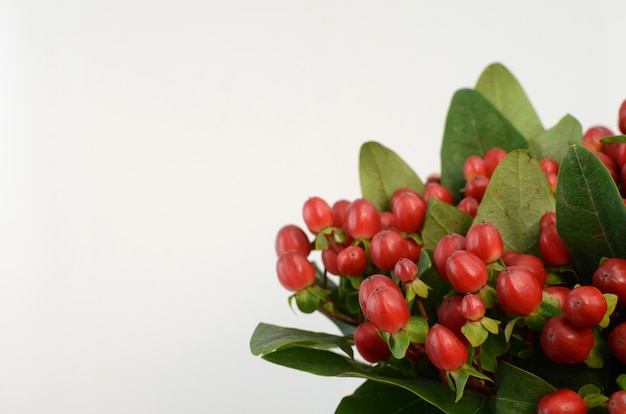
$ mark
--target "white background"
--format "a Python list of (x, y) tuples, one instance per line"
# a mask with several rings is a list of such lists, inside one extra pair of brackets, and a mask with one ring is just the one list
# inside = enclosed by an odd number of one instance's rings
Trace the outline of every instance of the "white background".
[(287, 295), (275, 279), (274, 235), (282, 224), (301, 223), (300, 209), (304, 199), (315, 194), (330, 200), (358, 197), (358, 149), (363, 141), (376, 140), (398, 152), (422, 177), (439, 170), (439, 147), (448, 105), (455, 89), (473, 86), (481, 71), (491, 62), (503, 62), (519, 79), (547, 128), (569, 112), (586, 128), (594, 123), (616, 128), (617, 107), (626, 97), (626, 3), (615, 1), (440, 2), (398, 1), (69, 1), (5, 1), (0, 1), (0, 413), (16, 413), (328, 413), (362, 381), (319, 377), (271, 364), (251, 355), (248, 340), (258, 321), (336, 333), (322, 315), (303, 315), (288, 309)]

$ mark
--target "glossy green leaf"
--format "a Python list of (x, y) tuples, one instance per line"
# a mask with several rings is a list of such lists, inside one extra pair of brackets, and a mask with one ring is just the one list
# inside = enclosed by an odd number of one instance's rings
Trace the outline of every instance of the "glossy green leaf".
[(491, 148), (500, 147), (508, 151), (519, 149), (525, 149), (529, 146), (523, 135), (484, 97), (477, 91), (470, 89), (460, 89), (454, 95), (447, 116), (441, 150), (441, 183), (451, 191), (456, 201), (460, 200), (465, 183), (462, 169), (465, 161), (470, 155), (482, 155)]
[(574, 145), (569, 148), (561, 163), (558, 176), (556, 196), (557, 230), (571, 254), (578, 275), (584, 283), (589, 284), (593, 272), (602, 257), (626, 257), (626, 209), (618, 189), (605, 166), (591, 151), (582, 145)]
[(513, 365), (503, 362), (500, 366), (497, 383), (497, 392), (494, 403), (495, 413), (536, 414), (536, 405), (540, 398), (548, 393), (556, 390), (554, 387), (539, 377)]
[(546, 177), (537, 160), (531, 158), (526, 150), (518, 150), (511, 152), (503, 159), (494, 172), (482, 201), (478, 208), (474, 223), (484, 221), (493, 223), (501, 233), (505, 249), (528, 254), (538, 254), (539, 224), (541, 218), (544, 213), (555, 209), (555, 200)]
[(388, 211), (390, 199), (394, 191), (400, 188), (410, 188), (422, 194), (424, 189), (424, 184), (406, 162), (390, 149), (377, 142), (370, 141), (365, 143), (361, 146), (359, 158), (359, 172), (362, 197), (369, 200), (381, 211)]
[(614, 136), (610, 136), (602, 138), (600, 141), (602, 144), (621, 143), (625, 143), (626, 141), (626, 135), (616, 135)]
[(577, 144), (581, 144), (583, 133), (581, 124), (575, 118), (570, 115), (566, 115), (553, 127), (541, 134), (529, 140), (529, 149), (531, 154), (538, 159), (550, 157), (559, 163), (570, 145)]
[(429, 205), (422, 231), (423, 247), (432, 251), (440, 239), (448, 233), (457, 233), (465, 235), (472, 222), (472, 217), (466, 213), (458, 209), (457, 207), (439, 200), (431, 199)]
[(375, 381), (368, 380), (362, 385), (351, 395), (344, 397), (337, 408), (334, 414), (412, 414), (416, 413), (429, 414), (439, 414), (444, 412), (434, 406), (415, 396), (415, 394), (403, 388)]
[(500, 63), (495, 63), (490, 65), (483, 71), (476, 84), (475, 89), (488, 99), (518, 130), (524, 136), (528, 139), (543, 133), (544, 129), (536, 112), (521, 85), (509, 70)]

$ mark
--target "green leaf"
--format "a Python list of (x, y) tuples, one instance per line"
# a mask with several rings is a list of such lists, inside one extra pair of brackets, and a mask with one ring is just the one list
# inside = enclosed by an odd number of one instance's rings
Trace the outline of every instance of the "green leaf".
[(460, 89), (454, 95), (447, 116), (440, 156), (441, 160), (441, 183), (450, 190), (457, 202), (463, 197), (462, 190), (466, 184), (462, 169), (466, 159), (471, 155), (484, 155), (485, 152), (494, 147), (500, 147), (508, 151), (528, 148), (527, 142), (517, 129), (484, 97), (477, 91), (470, 89)]
[(475, 89), (488, 99), (517, 129), (521, 134), (527, 138), (532, 138), (542, 133), (544, 129), (536, 112), (523, 89), (517, 80), (508, 69), (499, 63), (495, 63), (488, 66), (483, 72), (477, 82)]
[(539, 377), (513, 365), (504, 362), (501, 363), (497, 381), (497, 393), (494, 402), (494, 412), (499, 413), (535, 414), (537, 403), (541, 397), (557, 389)]
[(568, 114), (561, 119), (556, 125), (543, 133), (529, 140), (529, 147), (530, 153), (538, 159), (546, 158), (548, 157), (560, 162), (568, 147), (573, 144), (581, 144), (583, 133), (581, 124), (575, 118)]
[(451, 204), (431, 198), (425, 219), (422, 231), (422, 237), (425, 249), (434, 250), (439, 240), (448, 233), (457, 233), (465, 235), (472, 222), (472, 217)]
[(426, 336), (429, 330), (429, 326), (427, 322), (424, 318), (417, 316), (411, 316), (407, 325), (404, 329), (406, 330), (409, 336), (410, 342), (418, 344), (424, 344)]
[(557, 227), (558, 233), (570, 252), (578, 275), (584, 284), (590, 284), (591, 277), (602, 257), (626, 257), (626, 209), (619, 191), (604, 164), (588, 149), (581, 144), (569, 147), (560, 165), (557, 182), (556, 199)]
[(253, 355), (258, 356), (262, 356), (276, 351), (280, 349), (296, 346), (306, 346), (318, 349), (327, 349), (338, 348), (344, 351), (348, 356), (352, 357), (353, 353), (351, 345), (344, 337), (322, 333), (312, 332), (294, 328), (288, 328), (265, 323), (259, 323), (254, 331), (250, 341), (250, 348)]
[(479, 322), (468, 321), (462, 326), (461, 330), (464, 335), (472, 346), (473, 347), (477, 347), (484, 343), (487, 338), (489, 333), (485, 327)]
[(480, 365), (482, 369), (488, 372), (496, 372), (498, 369), (498, 358), (503, 355), (508, 351), (509, 347), (508, 343), (506, 342), (504, 332), (500, 331), (497, 335), (489, 335), (487, 339), (480, 347)]
[(622, 143), (626, 142), (626, 135), (617, 135), (613, 136), (603, 137), (600, 141), (603, 144)]
[(399, 330), (399, 331), (389, 335), (388, 338), (388, 344), (392, 354), (396, 359), (403, 359), (410, 344), (410, 340), (409, 333), (404, 329)]
[(626, 390), (626, 374), (621, 374), (617, 376), (616, 383), (620, 390)]
[(393, 151), (379, 143), (371, 141), (365, 143), (361, 146), (359, 160), (359, 169), (361, 190), (363, 198), (367, 199), (373, 203), (380, 211), (390, 211), (389, 201), (394, 191), (400, 188), (410, 188), (423, 195), (424, 188), (424, 184), (410, 167)]
[(603, 294), (607, 303), (607, 310), (603, 318), (599, 324), (600, 328), (607, 328), (610, 323), (610, 317), (615, 310), (618, 302), (618, 296), (614, 294), (608, 293)]
[(539, 251), (538, 245), (539, 235), (539, 225), (542, 215), (548, 211), (555, 211), (555, 200), (546, 177), (537, 160), (531, 158), (526, 150), (517, 150), (509, 153), (500, 163), (492, 175), (490, 183), (478, 208), (474, 223), (483, 221), (493, 223), (501, 233), (504, 244), (505, 250), (512, 250), (517, 252), (537, 255)]
[(413, 393), (403, 388), (370, 380), (366, 380), (352, 395), (344, 397), (337, 408), (334, 414), (353, 414), (357, 413), (362, 414), (411, 414), (415, 413), (430, 414), (439, 414), (443, 412), (434, 406), (419, 398)]
[(605, 396), (600, 393), (596, 393), (594, 394), (589, 394), (584, 397), (585, 407), (590, 408), (597, 407), (604, 403), (608, 401), (609, 397)]
[(601, 393), (601, 390), (597, 385), (593, 384), (584, 384), (578, 391), (579, 396), (583, 398), (585, 398), (587, 395)]

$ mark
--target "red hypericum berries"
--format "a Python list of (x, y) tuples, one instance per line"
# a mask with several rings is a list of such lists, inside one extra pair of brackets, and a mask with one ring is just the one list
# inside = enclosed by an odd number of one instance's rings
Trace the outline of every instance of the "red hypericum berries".
[(313, 234), (317, 234), (323, 230), (333, 225), (334, 219), (333, 210), (325, 200), (319, 197), (311, 197), (305, 201), (302, 211), (303, 218), (306, 225)]
[(608, 128), (604, 126), (597, 125), (589, 128), (584, 132), (582, 141), (588, 148), (593, 149), (597, 151), (601, 151), (604, 145), (599, 141), (605, 137), (615, 135), (613, 131)]
[(386, 229), (395, 228), (395, 219), (392, 213), (388, 211), (382, 211), (380, 213), (381, 229)]
[(447, 280), (446, 269), (446, 263), (449, 256), (456, 251), (465, 249), (465, 237), (457, 233), (450, 233), (440, 239), (435, 248), (433, 254), (433, 259), (436, 271), (442, 279)]
[(337, 256), (337, 263), (339, 274), (349, 276), (361, 276), (367, 268), (368, 264), (368, 258), (366, 252), (362, 247), (355, 245), (351, 245), (340, 251)]
[(392, 210), (396, 200), (401, 196), (406, 193), (414, 194), (419, 196), (418, 192), (410, 188), (406, 187), (396, 189), (393, 193), (390, 199), (390, 209)]
[(388, 230), (382, 230), (373, 236), (371, 240), (369, 250), (370, 258), (375, 267), (385, 272), (391, 271), (399, 259), (409, 256), (408, 245), (406, 240), (398, 231), (386, 229)]
[(423, 249), (423, 245), (420, 244), (412, 238), (411, 237), (407, 237), (406, 239), (408, 248), (408, 254), (407, 258), (411, 259), (412, 261), (416, 262), (418, 261), (420, 257), (421, 251)]
[(322, 250), (321, 255), (322, 262), (326, 271), (334, 275), (340, 275), (341, 273), (338, 267), (338, 261), (337, 263), (338, 254), (336, 250), (332, 248), (327, 248)]
[(423, 198), (427, 203), (430, 197), (431, 197), (437, 200), (451, 204), (453, 203), (454, 199), (451, 192), (447, 188), (442, 185), (438, 183), (432, 183), (425, 186)]
[(541, 216), (540, 221), (540, 231), (541, 231), (550, 225), (556, 225), (556, 212), (552, 211), (548, 211)]
[(606, 154), (599, 151), (595, 151), (594, 153), (598, 159), (602, 162), (609, 172), (612, 178), (615, 183), (619, 183), (620, 174), (621, 170), (617, 165), (615, 161)]
[(457, 205), (457, 208), (462, 211), (466, 213), (472, 217), (475, 217), (476, 215), (479, 203), (478, 200), (475, 199), (471, 197), (463, 197), (465, 198), (461, 199)]
[(610, 258), (602, 263), (596, 270), (592, 276), (592, 284), (604, 293), (611, 293), (618, 296), (618, 306), (626, 306), (626, 259), (620, 258)]
[(407, 258), (400, 258), (394, 267), (394, 273), (399, 280), (403, 282), (410, 282), (414, 280), (418, 273), (418, 269), (417, 264), (413, 261)]
[(426, 354), (433, 365), (439, 369), (447, 371), (455, 371), (464, 365), (468, 358), (468, 351), (464, 343), (448, 328), (440, 324), (436, 324), (431, 327), (426, 336), (424, 345)]
[(549, 266), (559, 267), (560, 266), (564, 266), (570, 263), (572, 258), (568, 248), (566, 247), (557, 231), (556, 225), (549, 225), (540, 231), (539, 244), (540, 253), (544, 262)]
[(419, 232), (422, 228), (426, 216), (427, 204), (418, 194), (409, 192), (404, 192), (395, 200), (392, 207), (392, 211), (395, 221), (396, 228), (402, 232), (413, 233)]
[(311, 244), (305, 232), (298, 226), (293, 224), (289, 224), (284, 226), (279, 230), (275, 240), (275, 250), (278, 257), (285, 252), (291, 250), (296, 250), (300, 252), (305, 256), (308, 256), (311, 250)]
[(486, 310), (486, 306), (483, 300), (478, 296), (474, 294), (469, 294), (464, 296), (461, 302), (461, 312), (462, 316), (468, 320), (473, 321), (477, 321), (482, 319), (485, 314)]
[(334, 220), (332, 226), (336, 228), (343, 228), (346, 209), (347, 209), (351, 202), (345, 199), (341, 199), (334, 202), (332, 206), (333, 216)]
[(586, 410), (585, 401), (579, 394), (572, 390), (563, 388), (550, 393), (542, 397), (539, 401), (537, 407), (537, 414), (585, 414)]
[(400, 288), (396, 285), (392, 286), (382, 286), (377, 288), (370, 293), (365, 300), (365, 307), (363, 310), (365, 315), (379, 331), (394, 333), (405, 327), (409, 320), (410, 316), (410, 309), (405, 301), (404, 296)]
[(502, 260), (506, 266), (520, 266), (525, 268), (530, 271), (537, 280), (541, 286), (545, 285), (547, 278), (547, 272), (545, 269), (543, 261), (536, 256), (529, 254), (515, 253), (507, 255), (507, 257), (502, 256)]
[(621, 105), (619, 109), (618, 116), (618, 125), (619, 129), (622, 134), (626, 134), (626, 100), (624, 100)]
[(281, 285), (286, 289), (293, 292), (300, 291), (314, 284), (316, 275), (314, 265), (300, 252), (293, 249), (282, 254), (277, 261), (276, 268), (278, 279)]
[(486, 176), (487, 174), (486, 170), (485, 163), (482, 157), (478, 155), (470, 155), (464, 163), (462, 171), (465, 179), (468, 180), (475, 176)]
[(463, 299), (466, 295), (454, 295), (444, 299), (439, 306), (437, 313), (437, 317), (438, 323), (445, 326), (453, 332), (459, 338), (464, 339), (465, 337), (462, 332), (461, 329), (467, 321), (461, 310)]
[(381, 274), (373, 274), (364, 279), (360, 286), (358, 292), (358, 298), (361, 309), (365, 314), (366, 310), (366, 301), (369, 295), (376, 289), (384, 287), (388, 287), (393, 289), (398, 287), (393, 280), (389, 277), (385, 275)]
[(509, 313), (513, 314), (526, 316), (533, 312), (542, 302), (542, 287), (529, 270), (518, 266), (507, 266), (499, 273), (496, 284), (496, 291), (499, 303), (503, 310)]
[(583, 285), (575, 288), (570, 291), (564, 302), (562, 307), (565, 315), (571, 323), (580, 328), (592, 328), (598, 325), (602, 320), (608, 308), (607, 302), (602, 293), (598, 288), (588, 285)]
[(539, 162), (540, 166), (545, 173), (546, 175), (552, 173), (556, 174), (558, 173), (559, 165), (557, 161), (553, 158), (548, 157), (541, 159)]
[(499, 259), (504, 249), (502, 237), (496, 226), (488, 222), (480, 222), (472, 225), (466, 233), (466, 250), (478, 256), (486, 263), (492, 263)]
[(487, 177), (491, 177), (494, 171), (499, 164), (507, 155), (507, 151), (500, 147), (494, 147), (484, 152), (483, 159), (485, 164), (485, 168)]
[(544, 352), (549, 359), (560, 364), (576, 364), (584, 362), (587, 359), (595, 341), (593, 331), (591, 328), (580, 329), (575, 326), (563, 315), (551, 317), (545, 324), (540, 335), (540, 343)]
[(609, 414), (622, 414), (626, 413), (626, 390), (620, 390), (612, 393), (609, 398), (607, 402), (607, 406)]
[(347, 207), (344, 217), (344, 229), (352, 238), (357, 240), (362, 239), (369, 240), (380, 230), (381, 226), (380, 212), (372, 202), (366, 199), (356, 199)]
[(454, 289), (460, 293), (473, 293), (477, 292), (483, 288), (487, 282), (488, 276), (488, 270), (486, 265), (482, 259), (476, 255), (466, 250), (457, 250), (449, 256), (446, 262), (445, 272), (448, 280)]
[(467, 181), (465, 187), (465, 196), (474, 198), (480, 203), (484, 195), (489, 184), (490, 179), (485, 176), (474, 176)]
[(622, 322), (613, 328), (609, 334), (608, 339), (608, 344), (610, 352), (619, 360), (624, 363), (626, 363), (626, 322)]
[(543, 291), (549, 294), (559, 301), (558, 308), (563, 311), (563, 304), (565, 303), (565, 299), (571, 290), (571, 289), (565, 286), (548, 286), (543, 289)]
[(385, 341), (379, 335), (374, 325), (370, 322), (365, 322), (356, 327), (354, 333), (354, 343), (359, 354), (367, 361), (371, 363), (376, 363), (387, 360), (391, 355), (390, 349)]

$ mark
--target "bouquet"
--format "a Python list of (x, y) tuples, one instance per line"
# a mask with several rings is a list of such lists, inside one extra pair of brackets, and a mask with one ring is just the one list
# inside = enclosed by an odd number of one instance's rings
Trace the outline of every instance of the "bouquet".
[(475, 87), (456, 90), (449, 106), (441, 148), (441, 171), (421, 180), (402, 158), (379, 142), (364, 142), (359, 154), (360, 199), (329, 200), (317, 195), (303, 201), (301, 215), (306, 228), (290, 223), (278, 229), (275, 241), (277, 281), (289, 292), (289, 305), (306, 314), (319, 312), (337, 325), (336, 333), (313, 332), (260, 322), (250, 340), (251, 353), (273, 363), (323, 376), (359, 377), (366, 380), (353, 394), (343, 398), (335, 413), (563, 413), (626, 413), (626, 204), (626, 100), (617, 111), (617, 135), (610, 126), (596, 125), (584, 129), (572, 115), (566, 115), (553, 127), (545, 129), (519, 82), (505, 66), (494, 63), (481, 72)]

